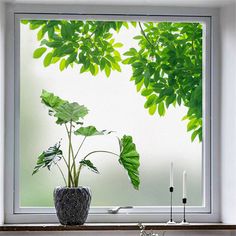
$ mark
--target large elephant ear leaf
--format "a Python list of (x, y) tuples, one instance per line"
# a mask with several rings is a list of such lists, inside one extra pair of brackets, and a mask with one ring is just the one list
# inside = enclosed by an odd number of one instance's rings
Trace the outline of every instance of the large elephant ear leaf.
[(57, 164), (57, 162), (61, 160), (63, 152), (60, 150), (60, 142), (49, 148), (45, 151), (39, 156), (35, 167), (34, 168), (32, 175), (36, 174), (40, 169), (46, 167), (47, 167), (50, 171), (52, 166)]
[(67, 103), (68, 101), (62, 99), (57, 96), (56, 96), (52, 93), (49, 92), (45, 90), (42, 90), (42, 92), (40, 98), (41, 98), (41, 102), (50, 108), (50, 110), (55, 110), (55, 109), (63, 104)]
[(135, 189), (139, 189), (140, 182), (139, 175), (139, 168), (140, 164), (139, 159), (139, 153), (137, 152), (135, 144), (134, 144), (131, 136), (128, 136), (124, 135), (120, 141), (119, 139), (120, 149), (120, 155), (119, 162), (127, 171), (132, 184)]
[(62, 123), (66, 123), (70, 121), (77, 122), (82, 118), (83, 118), (88, 114), (88, 110), (86, 107), (75, 102), (71, 103), (65, 103), (56, 108), (55, 118), (56, 116), (61, 122)]
[(104, 135), (109, 134), (113, 131), (109, 131), (103, 130), (99, 131), (95, 128), (97, 127), (92, 126), (88, 126), (86, 127), (81, 127), (74, 132), (75, 135), (79, 135), (87, 137), (91, 136), (100, 135)]

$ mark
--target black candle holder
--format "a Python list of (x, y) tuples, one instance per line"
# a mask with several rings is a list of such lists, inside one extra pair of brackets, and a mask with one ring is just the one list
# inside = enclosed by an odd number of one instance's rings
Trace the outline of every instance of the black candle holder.
[(186, 210), (187, 198), (183, 198), (182, 200), (183, 206), (183, 221), (180, 223), (183, 225), (188, 225), (189, 224), (186, 220)]
[(176, 224), (173, 220), (173, 197), (174, 187), (173, 186), (169, 188), (170, 194), (170, 220), (166, 223), (169, 224)]

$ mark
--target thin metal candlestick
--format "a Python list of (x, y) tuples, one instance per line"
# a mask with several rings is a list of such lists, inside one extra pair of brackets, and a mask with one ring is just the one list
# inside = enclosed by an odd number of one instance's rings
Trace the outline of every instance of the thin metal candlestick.
[(169, 224), (176, 224), (173, 220), (173, 197), (174, 187), (173, 186), (169, 188), (170, 194), (170, 220), (166, 223)]
[(183, 225), (188, 225), (189, 224), (186, 220), (186, 210), (187, 198), (183, 198), (182, 200), (183, 206), (183, 221), (180, 223)]

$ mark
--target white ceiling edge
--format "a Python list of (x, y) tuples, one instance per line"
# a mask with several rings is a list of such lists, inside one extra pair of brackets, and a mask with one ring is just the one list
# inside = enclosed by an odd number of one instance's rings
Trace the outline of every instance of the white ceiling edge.
[(236, 6), (236, 0), (0, 0), (0, 1), (5, 2), (11, 3), (26, 4), (63, 4), (70, 5), (68, 4), (79, 5), (100, 5), (121, 6), (133, 6), (131, 5), (138, 6), (163, 6), (170, 7), (168, 6), (175, 7), (223, 7), (228, 5), (235, 4)]

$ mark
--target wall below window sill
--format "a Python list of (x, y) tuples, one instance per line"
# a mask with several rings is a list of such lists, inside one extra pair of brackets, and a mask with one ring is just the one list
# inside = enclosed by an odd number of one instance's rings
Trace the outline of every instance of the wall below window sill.
[[(12, 231), (10, 232), (17, 231), (46, 231), (44, 232), (51, 231), (116, 231), (139, 230), (139, 225), (130, 223), (118, 224), (99, 224), (95, 224), (86, 224), (82, 226), (65, 226), (57, 224), (8, 224), (0, 225), (0, 231)], [(144, 224), (146, 230), (170, 231), (188, 231), (192, 230), (196, 231), (207, 230), (225, 230), (236, 231), (236, 225), (219, 223), (209, 223), (182, 225), (178, 224), (174, 225), (160, 224), (151, 224), (153, 223), (148, 224)]]

